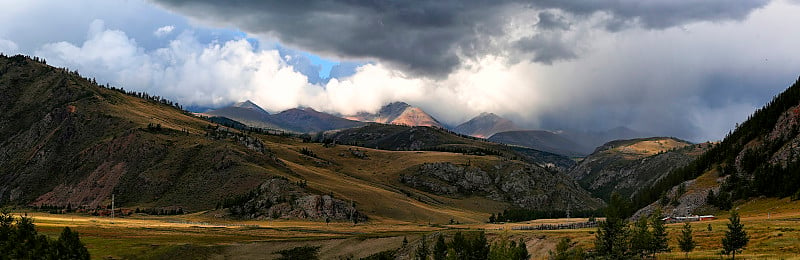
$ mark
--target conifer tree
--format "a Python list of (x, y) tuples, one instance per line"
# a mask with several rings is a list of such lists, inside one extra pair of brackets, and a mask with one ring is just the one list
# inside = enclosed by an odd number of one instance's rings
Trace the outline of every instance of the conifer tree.
[(740, 218), (738, 212), (735, 210), (733, 210), (729, 219), (730, 223), (727, 224), (728, 230), (725, 235), (722, 239), (723, 250), (722, 252), (727, 255), (732, 254), (732, 259), (736, 259), (735, 258), (736, 253), (742, 251), (749, 241), (749, 237), (744, 229), (744, 225), (740, 223)]
[(434, 260), (443, 260), (446, 258), (447, 254), (447, 246), (445, 243), (444, 239), (444, 235), (439, 235), (433, 249), (433, 254)]
[(415, 256), (417, 260), (426, 260), (429, 253), (428, 249), (425, 235), (422, 235), (420, 245), (417, 249)]
[(653, 238), (653, 234), (649, 230), (647, 218), (642, 217), (635, 222), (632, 230), (630, 236), (630, 249), (632, 253), (642, 258), (652, 252)]
[(688, 259), (688, 253), (692, 251), (696, 247), (696, 243), (693, 239), (692, 232), (692, 228), (689, 222), (685, 223), (681, 232), (681, 236), (677, 238), (679, 246), (681, 251), (685, 252), (685, 258)]
[(661, 217), (661, 210), (657, 210), (651, 216), (652, 238), (650, 247), (650, 251), (653, 256), (658, 253), (663, 252), (669, 252), (670, 250), (668, 243), (668, 234), (666, 230), (665, 224)]
[(595, 247), (595, 251), (599, 256), (611, 259), (620, 259), (625, 258), (629, 255), (628, 240), (628, 224), (624, 217), (626, 210), (626, 203), (618, 193), (613, 193), (608, 206), (605, 211), (606, 215), (606, 221), (600, 223), (596, 232)]

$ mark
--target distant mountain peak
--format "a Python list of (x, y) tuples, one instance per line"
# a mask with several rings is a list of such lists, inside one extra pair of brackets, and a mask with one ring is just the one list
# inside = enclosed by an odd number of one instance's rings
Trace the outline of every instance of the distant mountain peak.
[(497, 115), (497, 114), (490, 112), (481, 112), (479, 115), (471, 119), (473, 120), (478, 119), (483, 119), (498, 120), (505, 119), (502, 117)]
[(232, 107), (242, 108), (247, 109), (254, 110), (260, 112), (262, 112), (267, 114), (269, 113), (262, 108), (251, 101), (250, 100), (246, 100), (246, 101), (236, 103), (231, 106)]
[(386, 107), (409, 107), (412, 106), (408, 104), (408, 103), (400, 101), (395, 101), (383, 106)]
[(440, 122), (424, 111), (421, 108), (412, 106), (404, 102), (396, 101), (383, 106), (376, 114), (361, 112), (355, 115), (346, 117), (344, 118), (365, 122), (372, 122), (388, 124), (393, 124), (413, 126), (426, 126), (443, 127)]
[(490, 112), (482, 112), (477, 116), (464, 123), (455, 127), (453, 131), (463, 134), (481, 138), (487, 138), (497, 133), (519, 129), (513, 122), (500, 116)]

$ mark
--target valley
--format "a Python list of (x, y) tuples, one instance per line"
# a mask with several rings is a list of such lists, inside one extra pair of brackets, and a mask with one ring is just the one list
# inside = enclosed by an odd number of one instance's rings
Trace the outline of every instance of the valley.
[[(406, 103), (393, 103), (375, 115), (363, 114), (359, 122), (305, 108), (292, 109), (271, 115), (250, 101), (202, 114), (192, 114), (165, 98), (100, 84), (69, 69), (54, 68), (37, 59), (19, 55), (0, 59), (0, 98), (14, 101), (0, 104), (0, 181), (0, 201), (6, 210), (33, 218), (39, 231), (54, 238), (64, 226), (77, 230), (93, 258), (165, 259), (174, 257), (222, 259), (275, 259), (277, 251), (317, 245), (321, 259), (362, 258), (388, 251), (399, 259), (410, 259), (422, 246), (422, 235), (452, 238), (459, 232), (485, 235), (486, 246), (520, 240), (533, 259), (545, 259), (562, 238), (571, 238), (569, 248), (594, 253), (595, 234), (604, 227), (551, 230), (519, 230), (523, 226), (588, 222), (589, 218), (564, 218), (571, 214), (638, 220), (661, 210), (663, 216), (713, 214), (717, 219), (693, 223), (699, 247), (689, 255), (694, 258), (718, 258), (719, 245), (730, 210), (738, 208), (751, 239), (743, 257), (790, 258), (799, 252), (796, 219), (800, 218), (800, 203), (792, 195), (797, 178), (791, 174), (797, 163), (797, 96), (797, 82), (721, 142), (696, 144), (672, 137), (637, 138), (607, 141), (582, 158), (587, 149), (575, 143), (589, 144), (610, 136), (632, 134), (623, 128), (602, 134), (583, 134), (543, 131), (518, 131), (512, 123), (489, 113), (454, 132), (442, 127), (435, 119)], [(497, 135), (532, 141), (523, 145), (492, 142)], [(779, 191), (766, 190), (770, 175), (786, 181)], [(681, 224), (668, 224), (669, 243), (673, 248)], [(677, 250), (658, 254), (659, 258), (681, 257)], [(515, 223), (499, 215), (516, 211)], [(487, 139), (468, 135), (472, 132), (493, 136)]]

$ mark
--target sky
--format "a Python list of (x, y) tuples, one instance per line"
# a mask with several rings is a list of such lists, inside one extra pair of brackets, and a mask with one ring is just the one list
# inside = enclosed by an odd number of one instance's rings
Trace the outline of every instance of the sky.
[(483, 112), (493, 112), (531, 129), (598, 131), (623, 126), (656, 135), (673, 136), (693, 141), (719, 140), (739, 122), (797, 80), (800, 70), (800, 0), (600, 0), (596, 1), (574, 0), (441, 0), (437, 1), (335, 0), (284, 1), (138, 0), (16, 1), (0, 0), (0, 53), (21, 53), (45, 58), (49, 64), (78, 70), (81, 74), (120, 87), (160, 95), (194, 108), (215, 108), (250, 99), (272, 113), (300, 106), (346, 115), (362, 111), (373, 112), (389, 102), (402, 101), (420, 107), (447, 125), (457, 125)]

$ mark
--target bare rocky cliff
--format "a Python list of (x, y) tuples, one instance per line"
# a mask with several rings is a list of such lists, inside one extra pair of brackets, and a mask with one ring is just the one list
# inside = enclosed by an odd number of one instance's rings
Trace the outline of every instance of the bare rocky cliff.
[(450, 196), (483, 196), (492, 200), (508, 202), (515, 206), (532, 209), (564, 210), (568, 208), (575, 209), (596, 209), (602, 207), (603, 202), (594, 198), (564, 174), (548, 171), (542, 168), (512, 161), (505, 161), (490, 165), (460, 165), (449, 163), (428, 163), (419, 165), (400, 177), (401, 182), (411, 187), (436, 194)]

